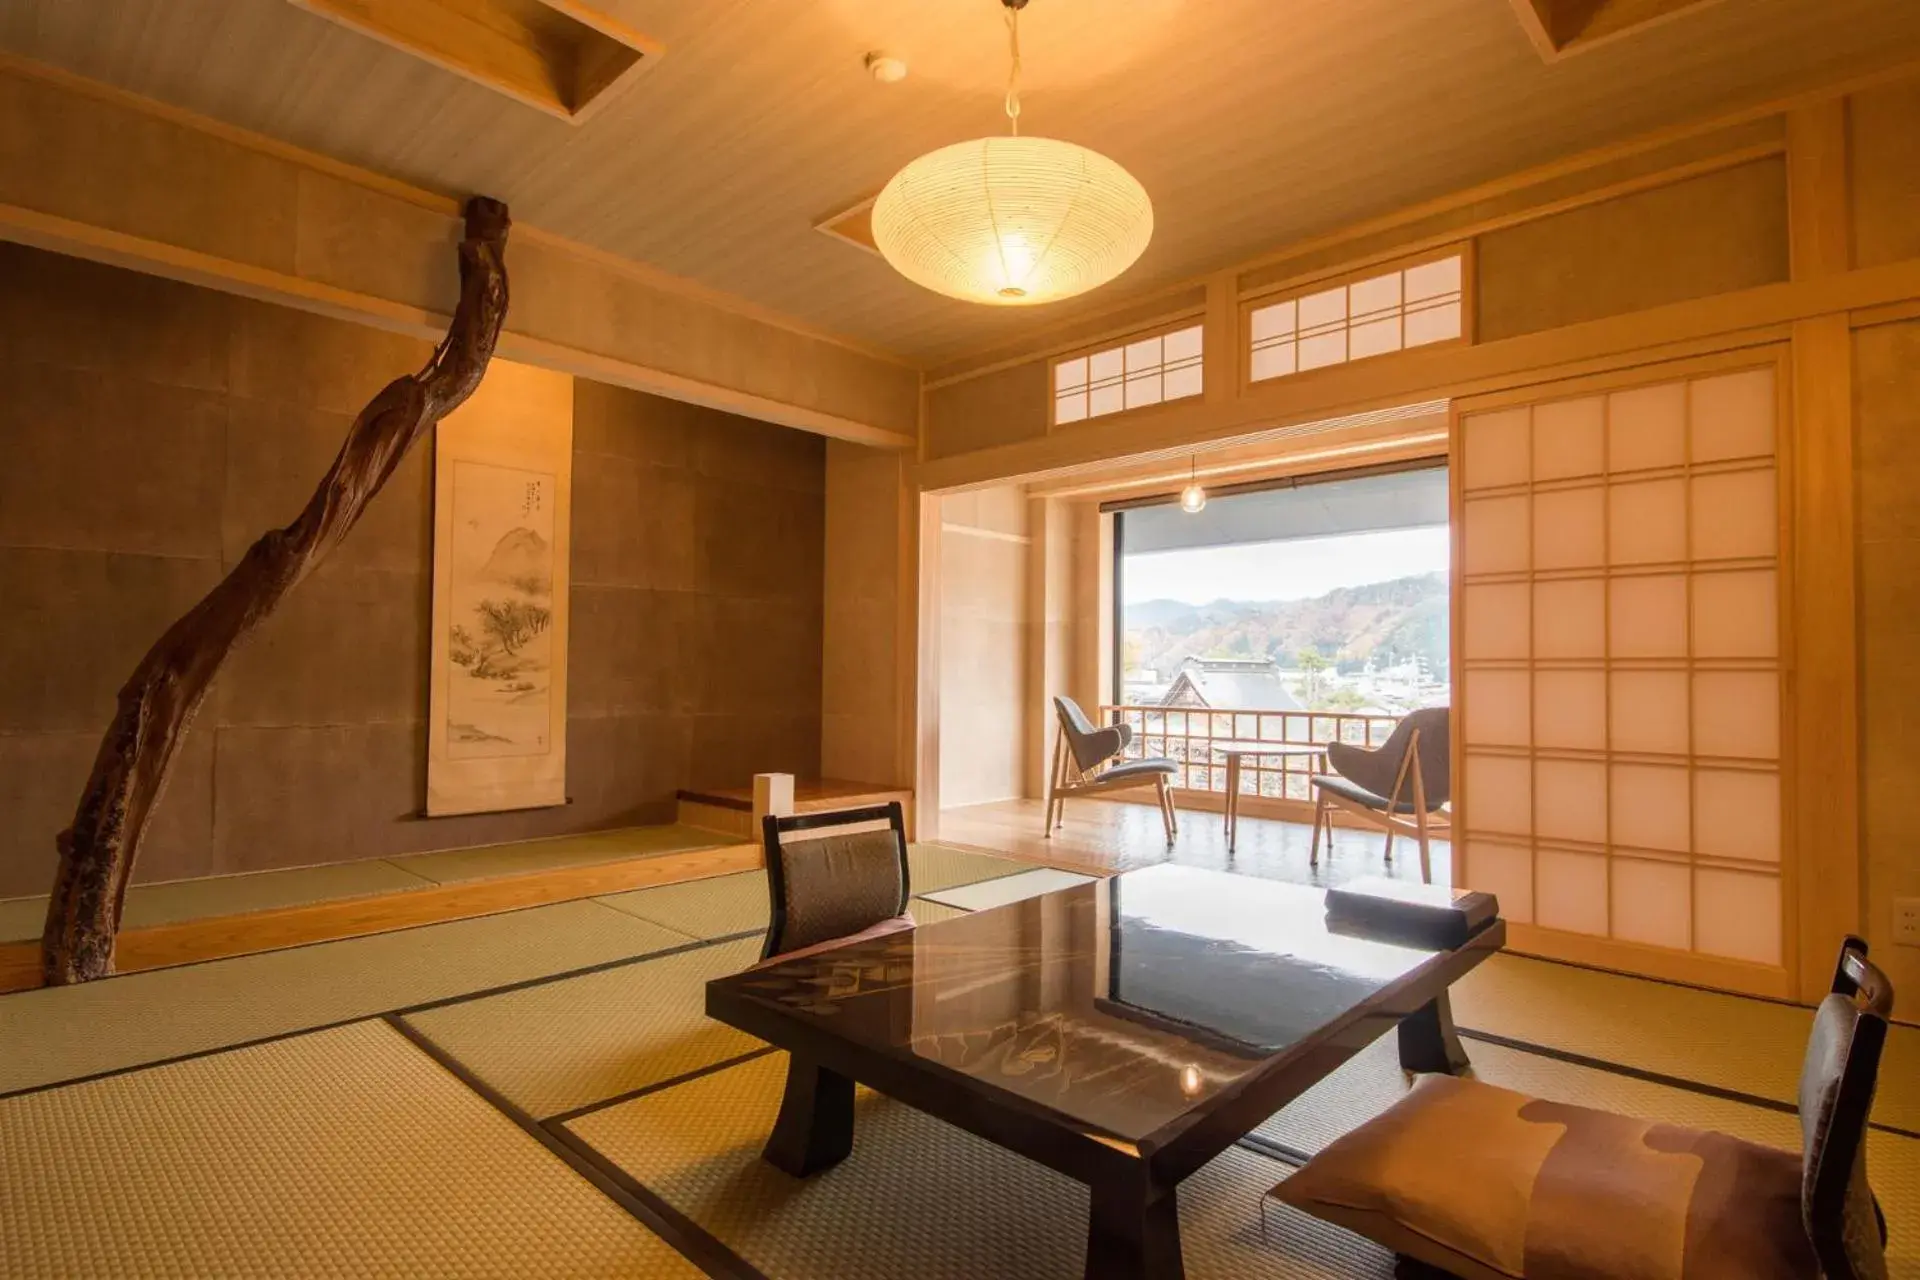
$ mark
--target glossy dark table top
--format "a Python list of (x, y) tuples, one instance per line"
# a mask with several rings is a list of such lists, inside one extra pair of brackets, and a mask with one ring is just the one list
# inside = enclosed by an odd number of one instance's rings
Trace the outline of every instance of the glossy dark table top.
[(1328, 931), (1321, 890), (1191, 868), (1161, 865), (710, 982), (708, 1012), (792, 1050), (823, 1044), (962, 1080), (985, 1100), (993, 1096), (1092, 1137), (1109, 1136), (1130, 1147), (1152, 1148), (1282, 1068), (1324, 1058), (1324, 1065), (1295, 1072), (1301, 1089), (1435, 995), (1505, 938), (1498, 921), (1458, 952), (1437, 952)]

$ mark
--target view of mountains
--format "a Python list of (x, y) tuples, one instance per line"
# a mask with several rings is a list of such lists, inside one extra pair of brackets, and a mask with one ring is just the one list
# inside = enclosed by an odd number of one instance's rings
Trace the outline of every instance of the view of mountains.
[(1165, 680), (1186, 657), (1273, 657), (1284, 668), (1296, 667), (1300, 652), (1313, 649), (1343, 672), (1358, 671), (1372, 658), (1379, 667), (1395, 666), (1420, 655), (1435, 679), (1447, 680), (1449, 645), (1447, 574), (1435, 572), (1336, 590), (1317, 597), (1282, 601), (1219, 600), (1199, 606), (1161, 598), (1126, 606), (1127, 666), (1151, 668)]

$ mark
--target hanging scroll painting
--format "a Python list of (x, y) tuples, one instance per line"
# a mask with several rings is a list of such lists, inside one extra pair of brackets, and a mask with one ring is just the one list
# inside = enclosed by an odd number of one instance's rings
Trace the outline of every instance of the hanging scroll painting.
[(429, 719), (427, 813), (441, 815), (530, 808), (565, 804), (566, 697), (573, 385), (567, 376), (495, 359), (473, 399), (436, 428), (433, 632)]

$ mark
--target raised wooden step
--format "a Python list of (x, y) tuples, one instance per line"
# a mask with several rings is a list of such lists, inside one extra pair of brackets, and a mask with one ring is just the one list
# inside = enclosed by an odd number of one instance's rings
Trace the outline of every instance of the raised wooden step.
[[(753, 829), (753, 790), (751, 784), (735, 788), (684, 790), (678, 792), (678, 823), (752, 840), (756, 834)], [(911, 832), (913, 812), (913, 792), (909, 789), (842, 779), (795, 779), (795, 809), (800, 812), (854, 808), (897, 801), (901, 803)]]

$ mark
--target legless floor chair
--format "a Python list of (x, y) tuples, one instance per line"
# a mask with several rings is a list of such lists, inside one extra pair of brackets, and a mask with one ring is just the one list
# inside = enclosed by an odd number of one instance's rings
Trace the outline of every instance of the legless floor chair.
[(1097, 794), (1152, 787), (1156, 792), (1169, 845), (1178, 833), (1177, 815), (1171, 793), (1171, 781), (1180, 766), (1173, 760), (1164, 758), (1124, 761), (1119, 759), (1133, 740), (1132, 726), (1123, 723), (1096, 728), (1073, 699), (1061, 696), (1054, 699), (1058, 720), (1058, 730), (1046, 807), (1046, 836), (1064, 821), (1064, 803), (1068, 796)]
[(914, 926), (908, 907), (910, 888), (903, 810), (897, 801), (883, 805), (831, 812), (765, 816), (763, 830), (770, 899), (770, 921), (763, 947), (762, 961), (796, 956)]
[(1432, 882), (1429, 840), (1434, 833), (1450, 832), (1450, 815), (1441, 811), (1450, 798), (1450, 747), (1448, 707), (1417, 710), (1402, 719), (1384, 744), (1374, 751), (1336, 742), (1327, 746), (1327, 763), (1335, 773), (1309, 779), (1317, 800), (1309, 864), (1316, 866), (1323, 828), (1331, 851), (1333, 811), (1350, 813), (1387, 831), (1385, 857), (1391, 863), (1395, 833), (1410, 835), (1418, 841), (1423, 882)]
[(1869, 1114), (1894, 994), (1886, 976), (1868, 960), (1866, 943), (1849, 937), (1842, 946), (1831, 990), (1814, 1015), (1797, 1094), (1802, 1148), (1791, 1152), (1721, 1134), (1530, 1097), (1465, 1078), (1428, 1074), (1386, 1112), (1334, 1142), (1271, 1193), (1275, 1199), (1371, 1238), (1405, 1258), (1397, 1275), (1485, 1280), (1588, 1280), (1613, 1276), (1672, 1280), (1887, 1280), (1886, 1222), (1868, 1184), (1865, 1153)]

